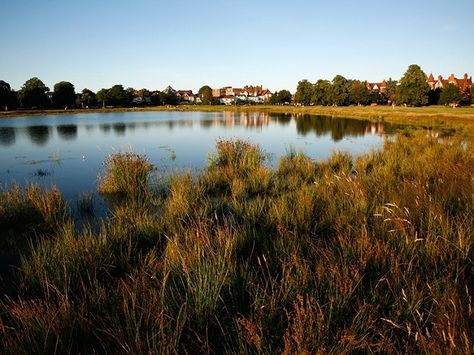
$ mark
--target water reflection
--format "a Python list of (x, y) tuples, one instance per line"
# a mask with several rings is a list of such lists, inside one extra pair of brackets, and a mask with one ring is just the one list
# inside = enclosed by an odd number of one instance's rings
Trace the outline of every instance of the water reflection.
[(75, 125), (61, 125), (57, 126), (57, 132), (59, 137), (66, 141), (71, 141), (76, 139), (77, 137), (77, 126)]
[(9, 146), (15, 143), (16, 139), (15, 134), (15, 128), (11, 127), (0, 127), (0, 145), (7, 146)]
[(120, 122), (119, 123), (115, 123), (112, 127), (115, 134), (119, 136), (124, 136), (127, 128), (125, 124), (126, 123)]
[(305, 137), (308, 133), (313, 133), (319, 136), (330, 134), (332, 139), (337, 142), (341, 140), (345, 137), (361, 137), (369, 133), (372, 134), (383, 135), (385, 132), (385, 128), (386, 124), (379, 122), (371, 122), (359, 120), (339, 118), (323, 116), (315, 116), (304, 115), (296, 117), (296, 124), (297, 132)]
[(46, 145), (50, 138), (51, 134), (51, 128), (48, 126), (28, 126), (30, 127), (26, 127), (26, 131), (27, 135), (30, 139), (33, 144), (41, 146)]
[[(0, 120), (0, 182), (24, 181), (34, 179), (45, 185), (54, 183), (68, 196), (75, 196), (81, 192), (89, 192), (95, 189), (103, 160), (112, 151), (133, 147), (134, 151), (146, 154), (150, 162), (162, 170), (178, 168), (200, 168), (207, 165), (207, 158), (218, 140), (223, 138), (242, 138), (261, 145), (270, 155), (277, 157), (283, 155), (289, 146), (304, 150), (313, 159), (324, 159), (336, 148), (359, 154), (380, 145), (384, 141), (379, 137), (393, 129), (390, 125), (359, 120), (314, 116), (286, 114), (271, 114), (264, 112), (132, 112), (124, 114), (98, 114), (53, 116)], [(343, 137), (354, 137), (348, 140)]]
[[(304, 136), (311, 134), (318, 136), (329, 135), (336, 142), (341, 140), (345, 137), (361, 137), (367, 134), (373, 134), (382, 135), (386, 133), (393, 133), (395, 126), (380, 122), (376, 123), (367, 121), (344, 118), (338, 118), (326, 116), (315, 116), (299, 114), (271, 114), (264, 112), (217, 112), (213, 113), (199, 113), (198, 119), (192, 115), (184, 115), (178, 119), (169, 117), (165, 119), (149, 120), (130, 120), (125, 117), (122, 121), (115, 121), (104, 123), (102, 118), (98, 116), (96, 124), (62, 124), (55, 126), (59, 138), (65, 141), (70, 141), (78, 139), (78, 130), (83, 126), (85, 133), (90, 134), (98, 127), (104, 136), (111, 134), (117, 137), (122, 137), (126, 135), (127, 131), (144, 130), (163, 127), (169, 131), (186, 128), (193, 129), (194, 125), (206, 130), (226, 128), (231, 129), (239, 127), (251, 130), (260, 130), (272, 124), (278, 126), (285, 127), (294, 122), (297, 134)], [(55, 125), (50, 126), (0, 127), (0, 145), (7, 146), (15, 144), (17, 134), (23, 131), (33, 144), (43, 146), (51, 139), (51, 130)]]

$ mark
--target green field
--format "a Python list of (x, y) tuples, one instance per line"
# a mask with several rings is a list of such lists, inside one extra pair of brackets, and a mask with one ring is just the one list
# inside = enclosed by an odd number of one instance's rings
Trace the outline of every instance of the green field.
[[(326, 161), (314, 162), (300, 152), (292, 151), (280, 159), (277, 169), (267, 168), (265, 151), (242, 141), (219, 141), (207, 167), (200, 174), (180, 173), (158, 176), (145, 157), (130, 153), (112, 155), (105, 163), (107, 170), (100, 179), (97, 190), (111, 202), (111, 216), (92, 226), (80, 226), (57, 190), (43, 191), (34, 186), (24, 189), (13, 187), (1, 192), (0, 223), (2, 250), (17, 250), (23, 255), (17, 269), (0, 283), (0, 353), (270, 353), (472, 353), (474, 349), (474, 146), (458, 137), (434, 139), (419, 131), (413, 136), (400, 135), (387, 141), (382, 149), (356, 158), (337, 152)], [(93, 218), (94, 211), (88, 195), (77, 203), (84, 215)], [(469, 109), (458, 110), (470, 116)], [(349, 116), (350, 108), (340, 113)]]

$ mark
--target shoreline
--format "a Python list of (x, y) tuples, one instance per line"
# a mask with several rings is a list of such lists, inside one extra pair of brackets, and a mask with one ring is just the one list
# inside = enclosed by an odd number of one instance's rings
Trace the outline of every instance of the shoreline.
[(441, 129), (454, 129), (462, 135), (474, 137), (474, 107), (461, 107), (455, 108), (440, 106), (421, 107), (417, 108), (396, 106), (350, 106), (340, 107), (318, 106), (272, 106), (268, 105), (256, 106), (229, 106), (181, 105), (179, 106), (159, 106), (149, 107), (82, 109), (60, 110), (56, 109), (48, 110), (10, 111), (0, 113), (0, 118), (13, 118), (37, 116), (104, 113), (125, 112), (210, 112), (263, 112), (279, 114), (298, 114), (320, 115), (379, 121), (409, 125), (417, 127), (429, 127)]

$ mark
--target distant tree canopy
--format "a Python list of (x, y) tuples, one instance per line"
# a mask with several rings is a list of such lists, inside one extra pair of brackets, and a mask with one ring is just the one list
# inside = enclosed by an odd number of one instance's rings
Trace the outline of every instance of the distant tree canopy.
[(362, 105), (366, 105), (371, 103), (372, 97), (370, 90), (367, 87), (367, 83), (356, 80), (351, 80), (349, 83), (349, 101), (351, 104)]
[(84, 88), (80, 97), (80, 103), (83, 108), (94, 106), (98, 103), (97, 102), (96, 94), (90, 90), (86, 88)]
[(313, 89), (312, 103), (319, 105), (326, 106), (330, 104), (330, 100), (328, 95), (330, 91), (331, 85), (330, 81), (324, 80), (318, 80), (314, 86)]
[(349, 104), (349, 84), (348, 80), (344, 77), (340, 75), (336, 75), (332, 81), (331, 88), (329, 92), (329, 100), (333, 105), (338, 106), (344, 106)]
[(113, 106), (124, 106), (128, 105), (129, 101), (129, 93), (124, 89), (122, 85), (115, 85), (109, 89), (104, 89), (104, 88), (97, 92), (96, 98), (100, 104), (104, 107), (108, 105)]
[(386, 88), (384, 94), (383, 94), (386, 101), (390, 104), (395, 104), (397, 101), (397, 90), (398, 82), (391, 79), (389, 79), (386, 83)]
[(49, 88), (39, 79), (37, 77), (33, 77), (25, 82), (21, 88), (18, 93), (18, 98), (22, 106), (26, 108), (46, 108), (49, 104), (49, 100), (46, 93), (49, 92)]
[(201, 103), (205, 105), (208, 105), (212, 104), (213, 101), (212, 88), (206, 84), (199, 89), (198, 94), (201, 100)]
[(280, 92), (276, 91), (270, 98), (269, 104), (278, 105), (288, 104), (292, 102), (292, 94), (287, 90), (281, 90)]
[(470, 89), (470, 95), (471, 103), (474, 104), (474, 85), (472, 85)]
[(417, 106), (426, 105), (428, 102), (428, 97), (430, 89), (429, 85), (427, 82), (427, 76), (421, 69), (418, 65), (414, 64), (409, 66), (409, 67), (400, 81), (397, 92), (397, 102), (402, 104), (406, 104), (412, 106)]
[(439, 103), (445, 105), (450, 105), (455, 106), (462, 100), (463, 96), (461, 91), (459, 87), (451, 83), (444, 88), (442, 90), (439, 97)]
[(6, 82), (2, 80), (0, 80), (0, 109), (6, 111), (16, 106), (16, 95), (15, 91), (11, 89), (10, 85)]
[(54, 86), (53, 101), (53, 106), (58, 107), (65, 108), (74, 105), (76, 96), (75, 91), (74, 85), (71, 83), (66, 81), (62, 81), (55, 84)]
[(304, 79), (299, 82), (297, 88), (295, 95), (295, 101), (300, 104), (305, 105), (309, 105), (312, 103), (313, 89), (313, 84), (311, 84), (308, 80)]

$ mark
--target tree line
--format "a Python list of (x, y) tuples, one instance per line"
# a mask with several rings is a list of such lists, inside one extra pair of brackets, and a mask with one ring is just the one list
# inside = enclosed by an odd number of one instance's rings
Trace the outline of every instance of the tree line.
[(336, 75), (332, 81), (326, 80), (322, 80), (312, 83), (307, 80), (301, 80), (298, 84), (294, 99), (295, 103), (303, 105), (342, 106), (354, 105), (387, 104), (414, 106), (437, 105), (449, 105), (470, 104), (474, 97), (474, 86), (471, 86), (470, 91), (462, 92), (460, 87), (451, 83), (442, 88), (431, 90), (427, 80), (427, 76), (418, 65), (414, 64), (409, 67), (399, 82), (390, 79), (386, 82), (386, 86), (383, 91), (377, 90), (370, 90), (365, 82), (347, 79), (340, 75)]
[[(399, 82), (389, 79), (383, 91), (369, 89), (366, 82), (347, 79), (341, 75), (336, 75), (331, 81), (321, 79), (313, 83), (305, 79), (298, 82), (297, 89), (294, 96), (287, 90), (276, 91), (268, 103), (272, 105), (282, 105), (286, 104), (336, 106), (383, 104), (418, 106), (431, 105), (453, 105), (474, 103), (474, 85), (468, 91), (462, 92), (459, 86), (452, 84), (432, 90), (427, 82), (427, 76), (418, 65), (414, 64), (409, 67)], [(0, 80), (0, 107), (6, 110), (21, 108), (25, 109), (68, 108), (85, 108), (174, 105), (180, 104), (180, 99), (174, 92), (141, 90), (130, 88), (125, 89), (122, 85), (115, 85), (110, 88), (103, 88), (96, 93), (86, 88), (77, 94), (73, 84), (66, 81), (56, 82), (52, 92), (39, 78), (35, 77), (26, 81), (18, 91), (13, 90), (7, 82)], [(220, 104), (213, 96), (211, 87), (203, 85), (198, 92), (199, 103), (206, 105)]]

